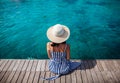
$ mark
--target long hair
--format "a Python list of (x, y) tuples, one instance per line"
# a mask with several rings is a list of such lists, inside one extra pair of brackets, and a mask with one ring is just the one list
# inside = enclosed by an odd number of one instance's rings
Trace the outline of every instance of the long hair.
[(59, 44), (66, 44), (66, 40), (65, 42), (59, 43), (52, 42), (51, 46), (55, 47), (53, 46), (59, 46)]

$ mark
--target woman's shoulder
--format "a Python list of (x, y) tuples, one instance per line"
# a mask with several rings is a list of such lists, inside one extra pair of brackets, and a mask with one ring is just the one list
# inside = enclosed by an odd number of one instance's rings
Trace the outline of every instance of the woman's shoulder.
[(47, 42), (47, 49), (49, 49), (50, 51), (51, 47), (51, 42)]
[(53, 43), (51, 42), (47, 42), (47, 45), (51, 45)]

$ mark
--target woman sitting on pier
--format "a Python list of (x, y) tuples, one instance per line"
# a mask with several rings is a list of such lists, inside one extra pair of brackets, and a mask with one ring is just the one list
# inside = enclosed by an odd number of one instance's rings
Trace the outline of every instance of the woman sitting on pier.
[(49, 59), (50, 59), (48, 65), (49, 69), (52, 73), (56, 73), (58, 75), (54, 76), (53, 76), (49, 78), (42, 78), (45, 80), (53, 80), (61, 76), (62, 75), (67, 74), (73, 70), (80, 66), (80, 62), (71, 62), (70, 59), (70, 48), (69, 44), (66, 43), (66, 41), (69, 37), (70, 35), (70, 31), (68, 27), (64, 25), (58, 24), (55, 25), (49, 28), (47, 32), (47, 35), (48, 39), (52, 42), (48, 42), (47, 45), (47, 51)]

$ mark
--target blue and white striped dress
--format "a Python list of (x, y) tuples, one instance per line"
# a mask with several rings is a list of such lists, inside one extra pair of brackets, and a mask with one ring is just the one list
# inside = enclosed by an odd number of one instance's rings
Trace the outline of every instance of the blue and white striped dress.
[(57, 74), (58, 75), (48, 78), (43, 78), (43, 80), (53, 80), (59, 77), (60, 75), (69, 73), (71, 71), (75, 69), (79, 66), (80, 66), (80, 62), (72, 62), (67, 60), (66, 57), (67, 56), (66, 51), (67, 46), (66, 44), (64, 51), (65, 52), (58, 52), (50, 51), (51, 57), (52, 57), (49, 62), (48, 64), (49, 68), (50, 71)]
[(66, 58), (67, 55), (65, 51), (66, 51), (67, 46), (66, 44), (66, 48), (65, 46), (64, 52), (59, 52), (49, 51), (51, 52), (51, 56), (52, 58), (50, 60), (48, 66), (49, 64), (49, 70), (54, 73), (61, 74), (67, 74), (70, 70), (70, 60), (69, 62)]

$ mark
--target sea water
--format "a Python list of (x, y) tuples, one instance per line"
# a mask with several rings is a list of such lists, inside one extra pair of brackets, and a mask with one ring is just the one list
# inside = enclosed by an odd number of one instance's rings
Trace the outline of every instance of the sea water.
[(48, 58), (46, 50), (46, 43), (49, 42), (49, 41), (46, 35), (46, 32), (49, 27), (54, 25), (57, 24), (61, 24), (65, 25), (69, 27), (71, 32), (70, 37), (66, 42), (70, 44), (71, 54), (71, 58), (80, 59), (112, 59), (112, 58), (116, 59), (120, 58), (120, 0), (0, 0), (0, 58), (11, 59), (26, 59), (30, 58), (35, 59), (44, 59)]

